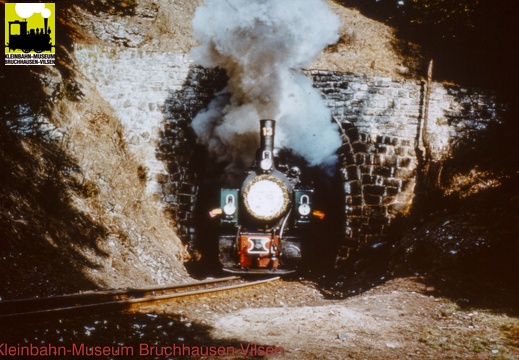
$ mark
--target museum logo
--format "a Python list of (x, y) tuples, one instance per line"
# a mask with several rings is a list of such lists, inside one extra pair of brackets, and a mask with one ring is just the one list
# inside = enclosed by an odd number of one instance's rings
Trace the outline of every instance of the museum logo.
[(55, 65), (55, 3), (5, 3), (5, 65)]

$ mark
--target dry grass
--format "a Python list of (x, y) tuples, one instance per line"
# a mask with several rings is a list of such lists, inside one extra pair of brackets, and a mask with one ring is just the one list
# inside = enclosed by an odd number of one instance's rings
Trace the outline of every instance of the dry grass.
[[(76, 82), (82, 91), (82, 100), (59, 95), (50, 118), (63, 135), (59, 140), (49, 140), (39, 136), (27, 137), (14, 135), (2, 123), (0, 149), (0, 184), (3, 190), (0, 196), (0, 264), (6, 271), (1, 272), (0, 279), (5, 286), (0, 294), (4, 298), (9, 298), (66, 293), (95, 288), (112, 288), (141, 286), (160, 283), (184, 281), (188, 276), (180, 261), (183, 248), (173, 229), (173, 224), (155, 200), (146, 193), (143, 166), (136, 161), (125, 140), (125, 130), (107, 103), (83, 80), (78, 77)], [(61, 80), (53, 69), (42, 73), (50, 83)]]
[[(419, 47), (414, 44), (402, 41), (396, 37), (394, 29), (384, 24), (361, 15), (358, 10), (344, 7), (332, 0), (324, 0), (332, 11), (339, 16), (341, 24), (340, 29), (340, 39), (337, 44), (326, 49), (310, 68), (359, 73), (368, 75), (398, 78), (420, 77), (423, 65)], [(204, 0), (184, 1), (178, 1), (163, 3), (158, 7), (149, 0), (140, 0), (137, 10), (137, 15), (141, 9), (153, 9), (154, 18), (145, 18), (139, 17), (127, 18), (127, 27), (136, 26), (146, 39), (140, 46), (148, 51), (168, 51), (182, 53), (187, 53), (197, 44), (193, 39), (192, 21), (196, 9)], [(96, 17), (97, 26), (110, 23), (110, 18), (101, 17)], [(91, 37), (91, 31), (83, 31), (87, 42), (100, 42)]]
[(355, 73), (396, 78), (419, 77), (422, 66), (422, 61), (418, 46), (402, 41), (396, 37), (394, 29), (384, 24), (361, 15), (358, 10), (344, 7), (331, 0), (327, 0), (328, 5), (334, 13), (338, 15), (341, 21), (340, 34), (340, 41), (335, 45), (330, 47), (320, 56), (312, 67), (320, 69)]
[(76, 157), (82, 170), (75, 177), (85, 190), (71, 200), (77, 208), (89, 214), (107, 229), (108, 234), (101, 242), (100, 246), (110, 254), (110, 262), (119, 266), (118, 271), (112, 276), (109, 268), (106, 273), (92, 275), (99, 279), (112, 279), (111, 287), (116, 287), (127, 281), (146, 283), (164, 282), (178, 280), (186, 275), (179, 261), (182, 250), (180, 242), (174, 233), (172, 220), (168, 219), (156, 201), (146, 192), (144, 167), (136, 161), (125, 140), (125, 130), (118, 119), (112, 114), (109, 106), (85, 85), (88, 101), (81, 104), (67, 102), (63, 102), (60, 111), (64, 119), (74, 119), (68, 123), (68, 150), (72, 156)]

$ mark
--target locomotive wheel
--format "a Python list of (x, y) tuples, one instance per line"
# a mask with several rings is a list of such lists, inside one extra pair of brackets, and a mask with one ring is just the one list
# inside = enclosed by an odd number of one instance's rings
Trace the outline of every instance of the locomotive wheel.
[(35, 50), (36, 53), (40, 53), (44, 50)]
[(21, 50), (25, 53), (28, 53), (32, 50), (30, 49), (23, 49)]

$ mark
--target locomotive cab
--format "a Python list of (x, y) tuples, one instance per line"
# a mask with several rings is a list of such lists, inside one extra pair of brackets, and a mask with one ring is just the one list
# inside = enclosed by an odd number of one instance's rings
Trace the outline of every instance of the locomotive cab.
[(278, 156), (279, 152), (274, 146), (275, 120), (260, 120), (260, 147), (256, 153), (256, 159), (240, 189), (223, 188), (220, 192), (220, 208), (213, 210), (211, 216), (220, 215), (219, 256), (220, 263), (224, 271), (235, 273), (259, 274), (270, 273), (283, 274), (295, 272), (302, 257), (302, 245), (309, 226), (314, 219), (312, 204), (313, 188), (302, 186), (300, 179), (301, 171), (296, 167), (290, 167)]

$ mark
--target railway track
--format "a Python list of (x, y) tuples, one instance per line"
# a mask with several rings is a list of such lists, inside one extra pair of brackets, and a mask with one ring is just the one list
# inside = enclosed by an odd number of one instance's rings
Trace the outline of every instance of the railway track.
[(279, 280), (279, 277), (256, 281), (246, 282), (239, 277), (233, 276), (229, 277), (171, 286), (159, 286), (135, 289), (88, 292), (77, 294), (38, 298), (0, 301), (0, 322), (15, 321), (41, 321), (62, 316), (70, 317), (105, 312), (112, 312), (128, 310), (146, 303), (155, 303), (204, 294), (227, 291), (245, 287), (254, 286), (268, 282)]

